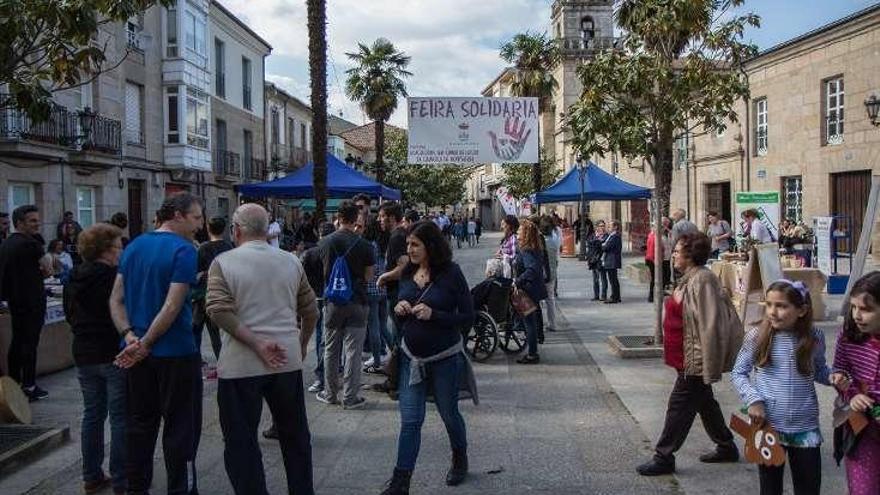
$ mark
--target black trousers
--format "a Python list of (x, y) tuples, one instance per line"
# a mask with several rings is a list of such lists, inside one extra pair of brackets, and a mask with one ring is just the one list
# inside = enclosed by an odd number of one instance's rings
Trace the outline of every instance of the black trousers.
[(45, 307), (25, 310), (10, 308), (12, 336), (8, 354), (8, 375), (23, 387), (30, 387), (35, 385), (37, 354), (41, 331), (45, 320)]
[[(655, 280), (656, 266), (654, 261), (650, 260), (646, 260), (646, 265), (648, 266), (650, 273), (650, 286), (648, 296), (648, 301), (653, 301), (653, 297), (655, 289)], [(660, 266), (662, 267), (662, 286), (664, 290), (668, 285), (669, 287), (671, 276), (671, 268), (668, 262), (661, 262)]]
[(198, 355), (181, 357), (147, 357), (128, 371), (128, 409), (126, 474), (128, 482), (128, 495), (148, 494), (152, 479), (153, 455), (161, 421), (163, 425), (163, 452), (167, 476), (167, 494), (196, 494), (195, 453), (201, 428), (201, 361)]
[(207, 328), (212, 348), (215, 358), (219, 358), (220, 351), (222, 346), (219, 327), (213, 323), (206, 313), (204, 301), (200, 301), (193, 304), (193, 329), (196, 339), (198, 349), (201, 350), (202, 334), (203, 328)]
[[(784, 447), (787, 455), (790, 467), (794, 491), (794, 495), (819, 495), (821, 486), (821, 453), (819, 447), (806, 448)], [(767, 466), (759, 465), (760, 495), (782, 495), (785, 465), (779, 466)]]
[(704, 384), (702, 376), (690, 376), (679, 373), (669, 399), (663, 431), (657, 443), (655, 457), (659, 462), (668, 463), (674, 462), (674, 453), (679, 450), (686, 439), (697, 414), (699, 414), (704, 427), (711, 440), (721, 447), (735, 447), (733, 435), (726, 425), (725, 419), (718, 403), (715, 399), (711, 385)]
[(301, 371), (290, 372), (236, 379), (220, 379), (218, 385), (219, 417), (225, 445), (224, 456), (226, 471), (236, 495), (268, 495), (258, 439), (258, 431), (264, 398), (268, 405), (278, 432), (286, 475), (289, 495), (310, 495), (314, 494), (310, 436), (305, 405)]
[(610, 300), (613, 301), (620, 301), (621, 299), (619, 278), (618, 277), (618, 269), (604, 269), (605, 275), (607, 278), (611, 291)]

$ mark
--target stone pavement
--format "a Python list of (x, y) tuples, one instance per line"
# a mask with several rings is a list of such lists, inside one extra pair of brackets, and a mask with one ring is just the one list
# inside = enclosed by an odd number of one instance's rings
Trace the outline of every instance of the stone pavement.
[[(449, 461), (449, 449), (443, 425), (434, 411), (427, 415), (419, 461), (413, 481), (413, 493), (451, 493), (645, 494), (682, 493), (675, 477), (648, 479), (637, 477), (632, 467), (650, 455), (650, 438), (656, 436), (634, 420), (599, 369), (588, 348), (602, 340), (614, 321), (619, 331), (634, 329), (630, 313), (637, 305), (629, 303), (612, 308), (585, 304), (583, 297), (584, 277), (573, 261), (566, 261), (560, 284), (564, 306), (574, 329), (548, 334), (540, 365), (522, 366), (499, 350), (488, 362), (475, 365), (482, 404), (461, 403), (468, 429), (472, 477), (461, 487), (449, 488), (442, 484)], [(367, 391), (368, 404), (365, 410), (345, 411), (307, 399), (312, 437), (316, 491), (322, 494), (378, 494), (393, 469), (399, 423), (396, 404), (385, 397)], [(63, 424), (71, 426), (71, 443), (0, 479), (0, 494), (80, 494), (79, 422), (81, 398), (73, 369), (42, 378), (39, 382), (52, 393), (50, 399), (34, 404), (35, 421), (42, 424)], [(232, 494), (223, 465), (223, 443), (217, 417), (216, 382), (206, 382), (204, 428), (197, 462), (201, 494)], [(489, 234), (477, 248), (456, 250), (456, 259), (463, 266), (472, 286), (481, 279), (485, 259), (491, 255), (500, 237)], [(286, 490), (279, 449), (272, 441), (261, 440), (270, 493), (279, 494)], [(164, 493), (164, 473), (160, 447), (156, 450), (153, 494)], [(631, 286), (624, 281), (625, 295), (632, 299)], [(661, 415), (663, 403), (651, 406)], [(657, 398), (667, 392), (661, 383)], [(307, 365), (311, 368), (314, 359), (310, 353)], [(264, 411), (264, 424), (268, 425), (268, 411)]]

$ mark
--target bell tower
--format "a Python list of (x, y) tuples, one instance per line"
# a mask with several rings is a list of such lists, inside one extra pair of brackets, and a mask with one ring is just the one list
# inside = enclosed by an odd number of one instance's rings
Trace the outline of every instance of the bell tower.
[(613, 0), (555, 0), (552, 5), (551, 16), (551, 33), (558, 43), (561, 51), (561, 61), (554, 70), (554, 76), (558, 84), (557, 90), (553, 98), (552, 109), (545, 118), (553, 118), (552, 123), (545, 121), (543, 141), (548, 153), (553, 153), (557, 164), (560, 168), (567, 169), (576, 161), (568, 138), (562, 128), (561, 118), (572, 104), (579, 98), (582, 88), (576, 74), (577, 67), (603, 49), (613, 48), (617, 43), (614, 35)]

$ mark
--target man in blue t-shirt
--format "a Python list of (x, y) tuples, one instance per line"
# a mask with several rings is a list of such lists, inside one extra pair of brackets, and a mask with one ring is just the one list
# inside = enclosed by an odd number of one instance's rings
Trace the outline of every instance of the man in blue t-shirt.
[(166, 199), (157, 213), (159, 228), (154, 232), (139, 236), (127, 246), (122, 256), (110, 303), (113, 320), (126, 345), (116, 358), (116, 365), (128, 369), (128, 409), (126, 471), (129, 495), (147, 494), (151, 483), (153, 456), (160, 420), (164, 421), (163, 450), (168, 480), (167, 489), (169, 494), (197, 494), (194, 462), (201, 426), (201, 361), (192, 327), (191, 287), (197, 283), (197, 252), (191, 239), (202, 224), (203, 212), (199, 199), (188, 193), (180, 193)]

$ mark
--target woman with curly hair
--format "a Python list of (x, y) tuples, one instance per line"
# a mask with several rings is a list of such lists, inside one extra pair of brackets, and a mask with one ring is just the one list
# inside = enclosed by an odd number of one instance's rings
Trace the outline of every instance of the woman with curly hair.
[[(514, 262), (514, 291), (523, 291), (537, 305), (548, 296), (544, 275), (544, 255), (538, 229), (532, 221), (525, 219), (520, 222), (517, 234), (517, 253)], [(538, 345), (538, 322), (539, 312), (535, 311), (521, 318), (526, 328), (527, 340), (527, 354), (516, 361), (521, 364), (535, 364), (539, 362)]]

